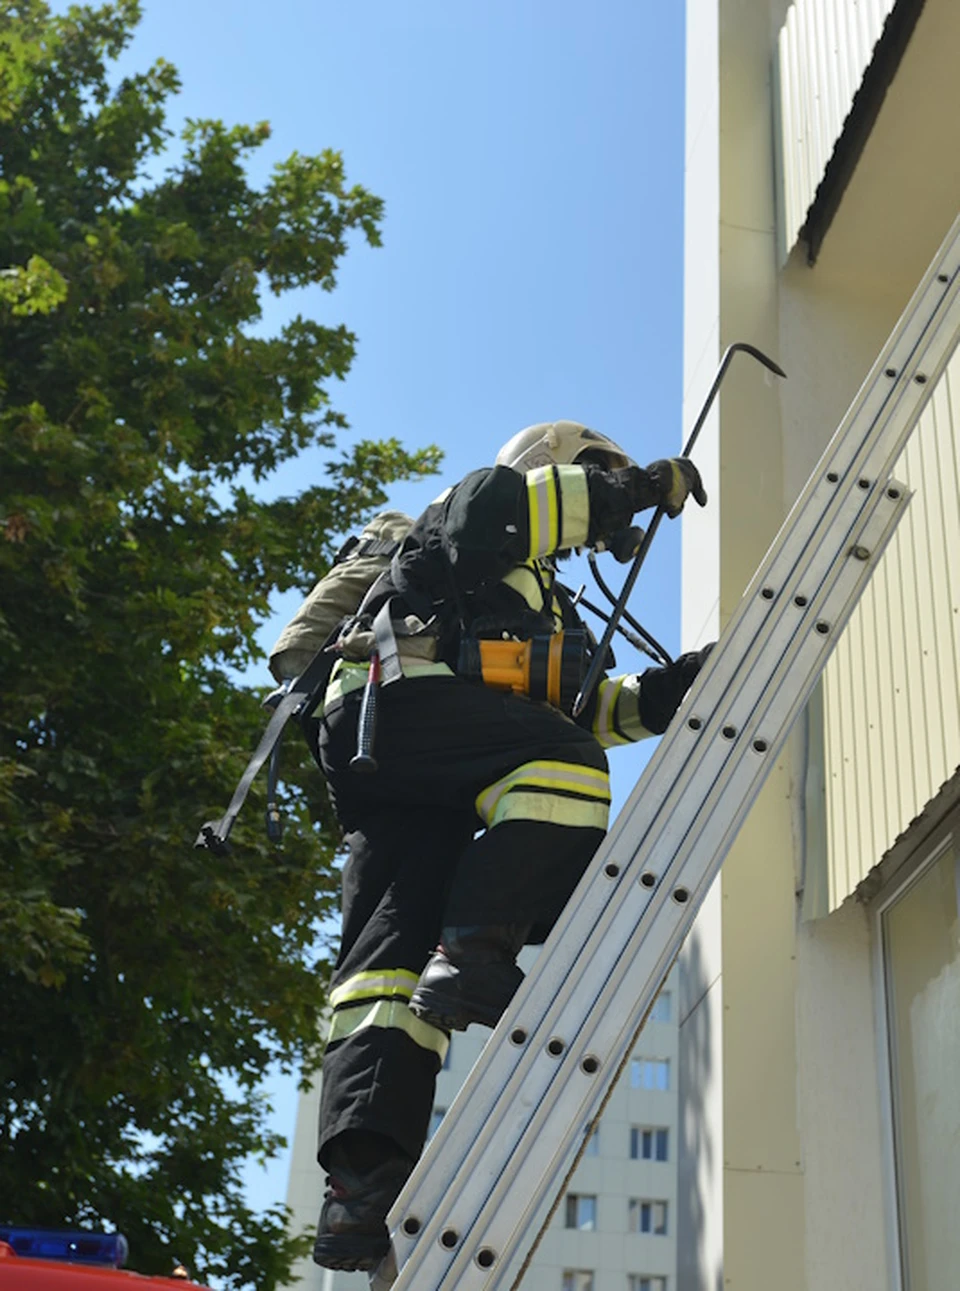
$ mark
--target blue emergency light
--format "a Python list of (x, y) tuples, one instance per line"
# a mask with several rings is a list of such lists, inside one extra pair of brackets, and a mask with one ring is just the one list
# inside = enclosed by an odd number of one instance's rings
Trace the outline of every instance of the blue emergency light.
[(54, 1260), (61, 1260), (81, 1264), (121, 1267), (129, 1256), (127, 1239), (121, 1234), (7, 1226), (0, 1224), (0, 1241), (7, 1243), (18, 1256)]

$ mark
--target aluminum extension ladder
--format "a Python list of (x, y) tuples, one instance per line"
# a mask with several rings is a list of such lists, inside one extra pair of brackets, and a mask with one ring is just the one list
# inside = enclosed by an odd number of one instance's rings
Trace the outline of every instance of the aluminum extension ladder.
[(753, 579), (713, 654), (602, 845), (522, 987), (499, 1024), (388, 1217), (393, 1249), (371, 1281), (375, 1291), (504, 1291), (516, 1288), (710, 885), (908, 502), (907, 490), (890, 477), (893, 466), (960, 337), (960, 222), (958, 218)]

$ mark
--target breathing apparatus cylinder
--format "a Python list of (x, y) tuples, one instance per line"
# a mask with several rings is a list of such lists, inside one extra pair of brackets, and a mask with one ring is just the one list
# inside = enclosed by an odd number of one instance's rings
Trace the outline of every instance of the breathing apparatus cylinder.
[(538, 634), (527, 640), (462, 638), (457, 673), (465, 678), (491, 687), (548, 703), (569, 714), (589, 664), (589, 639), (586, 631), (575, 629), (562, 632)]

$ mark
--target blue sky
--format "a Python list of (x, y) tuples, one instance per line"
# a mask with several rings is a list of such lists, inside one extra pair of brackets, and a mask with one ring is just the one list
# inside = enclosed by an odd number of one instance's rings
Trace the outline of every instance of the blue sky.
[[(683, 8), (679, 0), (604, 0), (591, 6), (564, 0), (388, 0), (333, 4), (322, 0), (145, 0), (144, 18), (121, 70), (140, 69), (161, 55), (180, 69), (184, 90), (170, 112), (174, 127), (186, 117), (219, 117), (230, 123), (270, 120), (273, 136), (253, 162), (255, 178), (292, 151), (342, 150), (347, 176), (386, 199), (384, 247), (374, 250), (359, 241), (344, 262), (334, 294), (310, 290), (265, 305), (265, 326), (274, 327), (296, 310), (330, 323), (345, 322), (359, 337), (358, 357), (346, 381), (330, 393), (358, 436), (396, 435), (411, 447), (434, 441), (447, 453), (441, 478), (395, 488), (389, 502), (416, 515), (446, 483), (493, 459), (500, 444), (525, 424), (559, 418), (582, 420), (618, 440), (641, 464), (680, 450), (682, 265)], [(633, 597), (633, 612), (673, 651), (679, 651), (679, 529), (664, 524)], [(248, 1170), (249, 1199), (258, 1208), (284, 1198), (287, 1160)], [(307, 453), (265, 485), (270, 494), (295, 492), (323, 469), (319, 457)], [(622, 802), (647, 757), (644, 750), (614, 753), (614, 794)], [(269, 1090), (280, 1132), (293, 1134), (294, 1081), (277, 1080)], [(262, 634), (269, 643), (294, 605), (288, 596)], [(627, 669), (644, 665), (626, 649), (619, 660)], [(618, 587), (622, 571), (611, 564), (606, 575)]]

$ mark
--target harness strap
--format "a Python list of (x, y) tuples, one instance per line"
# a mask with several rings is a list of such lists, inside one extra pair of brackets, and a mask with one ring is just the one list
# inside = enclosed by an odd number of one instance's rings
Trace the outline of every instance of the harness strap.
[(195, 841), (194, 847), (207, 849), (221, 856), (229, 852), (228, 837), (247, 797), (254, 779), (281, 739), (287, 721), (294, 716), (304, 716), (313, 710), (326, 686), (335, 658), (324, 646), (318, 651), (302, 674), (292, 682), (288, 691), (280, 700), (239, 782), (227, 809), (222, 818), (204, 823)]
[(399, 655), (399, 649), (392, 619), (393, 598), (389, 598), (377, 613), (373, 622), (373, 630), (380, 662), (380, 683), (386, 686), (402, 678), (403, 672)]

